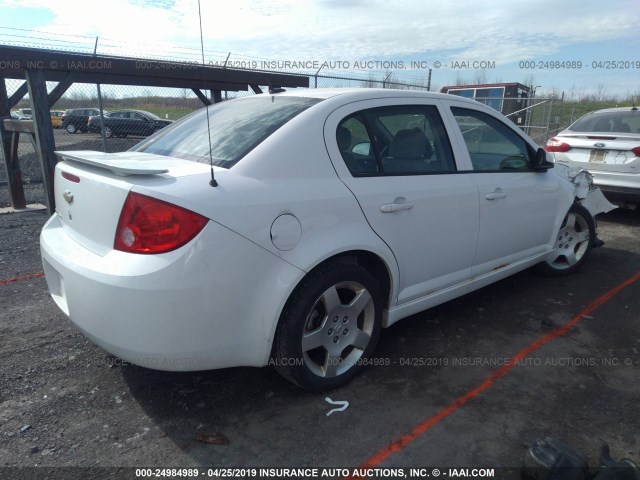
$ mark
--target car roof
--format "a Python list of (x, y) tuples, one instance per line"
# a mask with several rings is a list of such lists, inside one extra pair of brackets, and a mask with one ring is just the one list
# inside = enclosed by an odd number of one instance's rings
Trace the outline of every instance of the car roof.
[(617, 113), (631, 111), (638, 111), (638, 107), (616, 107), (614, 108), (610, 108), (593, 111), (586, 114), (585, 115), (601, 114), (610, 113)]
[(132, 109), (121, 109), (117, 110), (113, 110), (109, 113), (126, 112), (135, 112), (143, 114), (148, 114), (155, 115), (151, 112), (145, 111), (144, 110)]
[(448, 94), (418, 90), (405, 90), (393, 89), (371, 88), (321, 88), (317, 89), (293, 89), (278, 93), (272, 94), (279, 96), (289, 96), (325, 99), (341, 96), (343, 100), (359, 100), (384, 97), (389, 98), (413, 98), (418, 97), (436, 99), (445, 99), (467, 100), (472, 103), (478, 103), (459, 96), (455, 96)]

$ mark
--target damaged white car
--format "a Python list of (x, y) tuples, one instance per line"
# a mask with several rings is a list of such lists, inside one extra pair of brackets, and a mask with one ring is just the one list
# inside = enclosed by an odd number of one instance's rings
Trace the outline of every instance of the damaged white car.
[(584, 264), (596, 240), (594, 215), (613, 208), (591, 184), (587, 173), (576, 173), (549, 162), (546, 155), (508, 119), (482, 104), (455, 96), (409, 91), (361, 89), (355, 90), (311, 90), (262, 95), (224, 102), (201, 110), (168, 127), (127, 152), (115, 154), (83, 151), (61, 152), (55, 176), (56, 212), (41, 232), (41, 250), (47, 282), (54, 301), (88, 337), (104, 349), (134, 364), (165, 370), (197, 370), (239, 366), (273, 366), (288, 379), (307, 390), (330, 390), (350, 380), (369, 362), (382, 327), (533, 266), (547, 275), (569, 274)]

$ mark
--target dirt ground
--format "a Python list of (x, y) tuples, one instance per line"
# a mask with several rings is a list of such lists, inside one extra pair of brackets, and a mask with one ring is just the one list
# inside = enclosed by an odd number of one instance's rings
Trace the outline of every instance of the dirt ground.
[[(640, 463), (640, 281), (630, 284), (589, 312), (568, 332), (530, 353), (527, 362), (519, 365), (414, 437), (409, 432), (482, 384), (501, 363), (542, 336), (569, 322), (599, 297), (640, 271), (640, 215), (618, 210), (600, 218), (599, 232), (606, 245), (594, 251), (587, 265), (572, 277), (549, 279), (525, 272), (396, 324), (382, 334), (376, 357), (389, 364), (370, 368), (353, 382), (327, 395), (334, 400), (348, 400), (348, 409), (330, 415), (326, 395), (305, 393), (280, 378), (273, 369), (241, 368), (192, 373), (165, 373), (122, 363), (85, 339), (50, 300), (39, 259), (38, 234), (47, 217), (45, 212), (0, 215), (0, 478), (44, 477), (39, 469), (19, 470), (11, 467), (74, 467), (54, 470), (62, 478), (135, 478), (130, 471), (85, 469), (89, 467), (357, 467), (370, 460), (382, 467), (497, 468), (495, 478), (516, 478), (529, 445), (551, 434), (584, 453), (591, 467), (597, 467), (599, 445), (607, 441), (615, 458), (628, 457)], [(37, 184), (27, 187), (27, 201), (43, 201), (41, 189)], [(399, 447), (377, 460), (373, 457), (400, 438)], [(7, 205), (6, 185), (0, 185), (0, 205)]]

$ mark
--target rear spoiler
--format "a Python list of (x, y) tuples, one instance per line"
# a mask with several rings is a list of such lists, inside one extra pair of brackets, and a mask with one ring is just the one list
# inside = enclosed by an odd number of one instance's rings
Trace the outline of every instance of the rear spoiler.
[(108, 170), (119, 176), (144, 175), (162, 174), (169, 172), (170, 168), (183, 163), (181, 160), (159, 155), (141, 152), (130, 152), (106, 153), (95, 151), (55, 151), (61, 160), (67, 162), (77, 162)]

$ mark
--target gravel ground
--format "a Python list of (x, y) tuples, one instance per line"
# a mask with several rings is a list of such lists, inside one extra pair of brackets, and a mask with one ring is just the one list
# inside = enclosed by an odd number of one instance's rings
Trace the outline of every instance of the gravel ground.
[[(596, 298), (640, 270), (640, 216), (627, 212), (614, 212), (600, 219), (600, 236), (608, 243), (595, 251), (583, 270), (569, 278), (545, 279), (526, 272), (401, 322), (382, 333), (378, 356), (392, 361), (389, 367), (371, 368), (349, 385), (329, 394), (333, 400), (349, 400), (349, 410), (327, 417), (324, 396), (305, 393), (287, 383), (271, 369), (240, 368), (190, 373), (159, 372), (125, 364), (92, 344), (79, 333), (49, 298), (44, 278), (29, 275), (41, 273), (37, 236), (48, 215), (42, 212), (0, 215), (0, 282), (23, 276), (23, 280), (0, 284), (0, 478), (133, 478), (132, 473), (115, 467), (304, 466), (356, 467), (382, 448), (481, 383), (496, 367), (436, 365), (413, 369), (398, 363), (403, 358), (503, 357), (511, 355), (550, 330), (567, 322)], [(610, 442), (614, 458), (629, 457), (640, 463), (640, 328), (637, 315), (640, 286), (637, 281), (592, 313), (567, 335), (543, 347), (534, 356), (545, 361), (564, 358), (593, 359), (594, 365), (520, 367), (384, 462), (383, 466), (509, 467), (498, 478), (517, 478), (517, 469), (528, 446), (547, 435), (555, 435), (582, 451), (594, 467), (600, 442)], [(40, 184), (26, 185), (28, 201), (44, 201)], [(0, 206), (8, 203), (6, 188), (0, 184)], [(58, 467), (51, 472), (8, 467)], [(85, 468), (114, 467), (104, 471)], [(80, 467), (62, 471), (59, 467)]]

